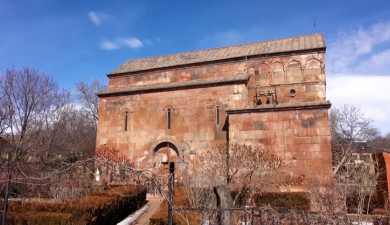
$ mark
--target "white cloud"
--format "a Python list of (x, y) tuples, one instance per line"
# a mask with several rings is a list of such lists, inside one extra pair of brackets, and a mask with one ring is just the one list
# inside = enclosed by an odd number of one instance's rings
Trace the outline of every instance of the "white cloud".
[(357, 71), (367, 73), (373, 72), (373, 73), (382, 75), (386, 74), (390, 74), (390, 49), (385, 49), (387, 50), (380, 51), (379, 53), (373, 54), (369, 57), (369, 59), (362, 60), (356, 67), (355, 71)]
[(140, 48), (144, 46), (143, 42), (138, 39), (133, 37), (128, 37), (130, 38), (118, 38), (117, 40), (113, 41), (104, 41), (100, 43), (100, 48), (104, 49), (105, 50), (112, 50), (119, 49), (123, 47), (128, 47), (134, 49)]
[(91, 11), (91, 12), (88, 13), (88, 16), (92, 23), (96, 26), (102, 25), (101, 24), (102, 22), (107, 16), (103, 13)]
[(338, 33), (328, 46), (328, 67), (330, 72), (335, 73), (358, 72), (360, 71), (355, 70), (355, 65), (361, 61), (364, 58), (374, 53), (375, 48), (379, 45), (390, 42), (390, 21), (385, 22), (380, 22), (372, 25), (366, 28), (362, 26), (357, 29), (355, 29)]
[(335, 75), (327, 77), (327, 97), (332, 103), (334, 107), (339, 107), (345, 104), (353, 105), (359, 107), (366, 116), (372, 119), (377, 127), (384, 133), (390, 132), (390, 97), (390, 88), (388, 87), (390, 83), (390, 76), (357, 75), (343, 74), (335, 74)]
[(390, 132), (390, 97), (390, 90), (389, 86), (390, 82), (390, 21), (385, 21), (345, 32), (341, 32), (331, 39), (328, 45), (327, 58), (327, 92), (328, 98), (333, 104), (336, 107), (346, 104), (354, 105), (360, 108), (366, 115), (372, 119), (383, 134)]
[(128, 38), (122, 38), (120, 41), (122, 45), (135, 49), (138, 48), (143, 47), (143, 44), (139, 39), (132, 37)]
[(104, 41), (100, 43), (100, 47), (105, 50), (114, 50), (119, 48), (120, 47), (116, 44), (112, 42), (108, 41)]

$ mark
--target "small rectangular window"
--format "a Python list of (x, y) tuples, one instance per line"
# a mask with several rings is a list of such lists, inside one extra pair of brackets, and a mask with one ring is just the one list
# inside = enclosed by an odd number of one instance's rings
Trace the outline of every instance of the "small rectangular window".
[(220, 123), (220, 109), (218, 105), (216, 108), (216, 124), (219, 125)]
[(128, 121), (128, 113), (126, 110), (125, 115), (125, 119), (124, 130), (127, 131)]
[(171, 129), (171, 110), (169, 107), (167, 110), (167, 129)]

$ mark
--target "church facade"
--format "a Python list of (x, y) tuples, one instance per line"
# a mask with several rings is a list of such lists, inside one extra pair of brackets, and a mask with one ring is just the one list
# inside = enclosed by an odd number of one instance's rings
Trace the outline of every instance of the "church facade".
[[(201, 151), (210, 151), (216, 144), (229, 143), (239, 143), (262, 147), (280, 156), (286, 164), (284, 174), (288, 179), (304, 175), (317, 180), (331, 176), (332, 172), (328, 112), (331, 105), (326, 98), (326, 81), (324, 56), (326, 48), (323, 35), (319, 33), (308, 35), (247, 44), (153, 57), (129, 60), (109, 74), (109, 88), (99, 93), (99, 110), (97, 140), (97, 146), (106, 145), (117, 149), (132, 160), (136, 168), (153, 170), (163, 175), (169, 172), (167, 162), (174, 162), (178, 182), (184, 182), (191, 170), (191, 162)], [(295, 191), (294, 187), (289, 187), (289, 191)]]

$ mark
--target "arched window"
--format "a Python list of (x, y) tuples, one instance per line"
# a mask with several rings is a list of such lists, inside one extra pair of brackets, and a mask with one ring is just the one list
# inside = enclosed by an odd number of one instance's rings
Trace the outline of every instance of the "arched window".
[(167, 129), (171, 129), (171, 108), (168, 108), (167, 111)]
[(219, 125), (220, 123), (220, 107), (218, 106), (216, 106), (216, 124)]

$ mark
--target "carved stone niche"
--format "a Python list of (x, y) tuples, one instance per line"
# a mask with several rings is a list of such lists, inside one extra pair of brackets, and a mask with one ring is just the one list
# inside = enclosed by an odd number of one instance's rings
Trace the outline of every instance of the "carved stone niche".
[(274, 84), (284, 84), (285, 82), (285, 73), (283, 64), (280, 62), (274, 62), (273, 65), (272, 75), (272, 79), (271, 83)]
[(308, 60), (305, 65), (304, 75), (305, 81), (320, 81), (322, 77), (323, 71), (321, 64), (321, 63), (322, 62), (315, 58), (312, 58)]
[(297, 61), (293, 61), (289, 62), (287, 70), (287, 82), (290, 83), (297, 83), (302, 81), (303, 79), (302, 71), (301, 67), (301, 63)]

